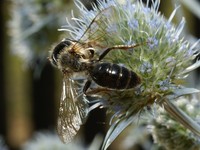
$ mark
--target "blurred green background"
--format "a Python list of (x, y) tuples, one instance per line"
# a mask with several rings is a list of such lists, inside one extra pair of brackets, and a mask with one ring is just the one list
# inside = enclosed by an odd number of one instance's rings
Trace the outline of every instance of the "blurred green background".
[[(54, 44), (60, 41), (64, 37), (68, 37), (67, 33), (59, 32), (56, 30), (65, 24), (65, 17), (70, 17), (71, 11), (74, 7), (74, 14), (78, 17), (73, 0), (18, 0), (1, 0), (0, 5), (0, 16), (1, 20), (0, 33), (0, 94), (0, 136), (4, 139), (4, 143), (7, 147), (9, 149), (17, 150), (38, 131), (55, 131), (57, 116), (62, 84), (62, 76), (60, 72), (51, 66), (47, 58), (48, 56), (48, 52)], [(186, 18), (186, 26), (184, 31), (185, 37), (192, 41), (198, 39), (200, 36), (200, 21), (198, 15), (200, 16), (200, 13), (195, 11), (191, 6), (185, 3), (173, 0), (162, 0), (160, 9), (165, 16), (169, 17), (175, 6), (175, 4), (180, 4), (181, 6), (176, 16), (175, 21), (180, 21), (183, 14)], [(104, 110), (97, 110), (92, 112), (82, 132), (84, 137), (84, 142), (86, 145), (91, 143), (95, 135), (95, 134), (99, 132), (104, 135), (106, 131), (105, 118), (105, 114)], [(196, 87), (199, 87), (196, 81), (198, 80), (198, 71), (191, 78)], [(88, 9), (91, 9), (91, 1), (88, 0), (84, 1), (82, 0)], [(117, 149), (117, 143), (116, 141), (110, 149)]]

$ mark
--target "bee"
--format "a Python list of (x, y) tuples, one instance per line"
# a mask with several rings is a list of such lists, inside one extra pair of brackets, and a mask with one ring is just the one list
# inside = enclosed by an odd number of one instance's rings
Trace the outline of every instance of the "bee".
[[(80, 91), (74, 81), (73, 76), (75, 74), (84, 74), (87, 80), (84, 85), (82, 89), (82, 93), (87, 95), (87, 91), (90, 87), (92, 82), (93, 82), (102, 87), (114, 90), (121, 90), (130, 89), (135, 87), (141, 83), (141, 79), (135, 72), (117, 64), (107, 62), (103, 62), (104, 57), (112, 50), (126, 50), (134, 48), (141, 44), (131, 45), (116, 45), (105, 48), (100, 54), (97, 54), (97, 51), (95, 47), (98, 44), (93, 41), (98, 41), (97, 39), (101, 40), (100, 38), (93, 36), (95, 35), (90, 28), (98, 24), (97, 22), (105, 17), (104, 13), (108, 10), (102, 10), (96, 15), (87, 28), (79, 40), (65, 39), (60, 42), (51, 52), (50, 56), (50, 60), (52, 64), (62, 71), (63, 75), (63, 89), (60, 104), (58, 119), (58, 123), (57, 128), (59, 136), (64, 143), (67, 143), (71, 141), (77, 133), (80, 127), (85, 121), (87, 117), (88, 111), (88, 106), (86, 102), (80, 96)], [(86, 34), (92, 35), (87, 40), (83, 40)]]

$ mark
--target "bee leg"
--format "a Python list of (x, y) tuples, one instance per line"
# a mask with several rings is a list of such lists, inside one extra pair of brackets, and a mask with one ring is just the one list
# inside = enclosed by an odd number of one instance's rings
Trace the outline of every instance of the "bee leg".
[(89, 88), (91, 84), (91, 80), (88, 80), (85, 84), (83, 88), (83, 92), (86, 96), (87, 95), (87, 91)]
[(99, 57), (98, 61), (100, 61), (112, 50), (117, 49), (122, 50), (126, 50), (134, 48), (139, 46), (142, 44), (137, 44), (133, 45), (118, 45), (111, 47), (108, 48), (104, 50), (104, 51)]
[(98, 61), (101, 61), (112, 49), (113, 48), (108, 48), (105, 50), (104, 51), (99, 57)]

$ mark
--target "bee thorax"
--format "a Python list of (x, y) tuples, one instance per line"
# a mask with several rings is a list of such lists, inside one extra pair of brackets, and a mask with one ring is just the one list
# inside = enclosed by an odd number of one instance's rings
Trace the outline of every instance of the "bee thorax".
[(61, 68), (68, 69), (73, 70), (71, 71), (77, 72), (86, 70), (87, 66), (88, 65), (84, 62), (80, 61), (80, 58), (75, 57), (68, 53), (60, 55), (60, 60), (59, 58), (60, 62), (59, 61)]

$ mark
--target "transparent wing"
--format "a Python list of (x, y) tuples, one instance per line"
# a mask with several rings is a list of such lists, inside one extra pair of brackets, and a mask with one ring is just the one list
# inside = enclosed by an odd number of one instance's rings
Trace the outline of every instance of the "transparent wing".
[(109, 7), (99, 11), (93, 19), (91, 19), (89, 26), (88, 24), (84, 32), (80, 38), (79, 40), (82, 42), (86, 43), (95, 44), (92, 46), (109, 47), (113, 40), (113, 35), (115, 31), (114, 30), (114, 26), (112, 26), (116, 20), (114, 19), (117, 19), (113, 17), (114, 15), (113, 16), (114, 11), (114, 7), (112, 6)]
[[(83, 43), (88, 44), (94, 48), (97, 47), (104, 48), (109, 47), (113, 45), (113, 37), (119, 37), (114, 33), (116, 32), (115, 28), (116, 22), (118, 19), (114, 13), (115, 9), (112, 5), (108, 7), (100, 9), (96, 8), (95, 12), (91, 12), (92, 15), (88, 14), (82, 14), (83, 16), (79, 19), (72, 17), (77, 27), (75, 27), (68, 21), (66, 26), (64, 26), (59, 30), (62, 31), (69, 31), (73, 39), (79, 42)], [(116, 43), (116, 39), (114, 44), (119, 44), (117, 43)], [(111, 41), (112, 45), (109, 45)], [(96, 14), (95, 16), (93, 15)]]
[(58, 134), (61, 140), (65, 143), (67, 143), (71, 141), (77, 133), (80, 128), (80, 127), (84, 122), (86, 120), (88, 111), (87, 109), (88, 107), (86, 103), (81, 98), (78, 88), (79, 88), (69, 76), (65, 76), (63, 80), (63, 89), (61, 98), (60, 103), (59, 113), (58, 117), (57, 128)]

